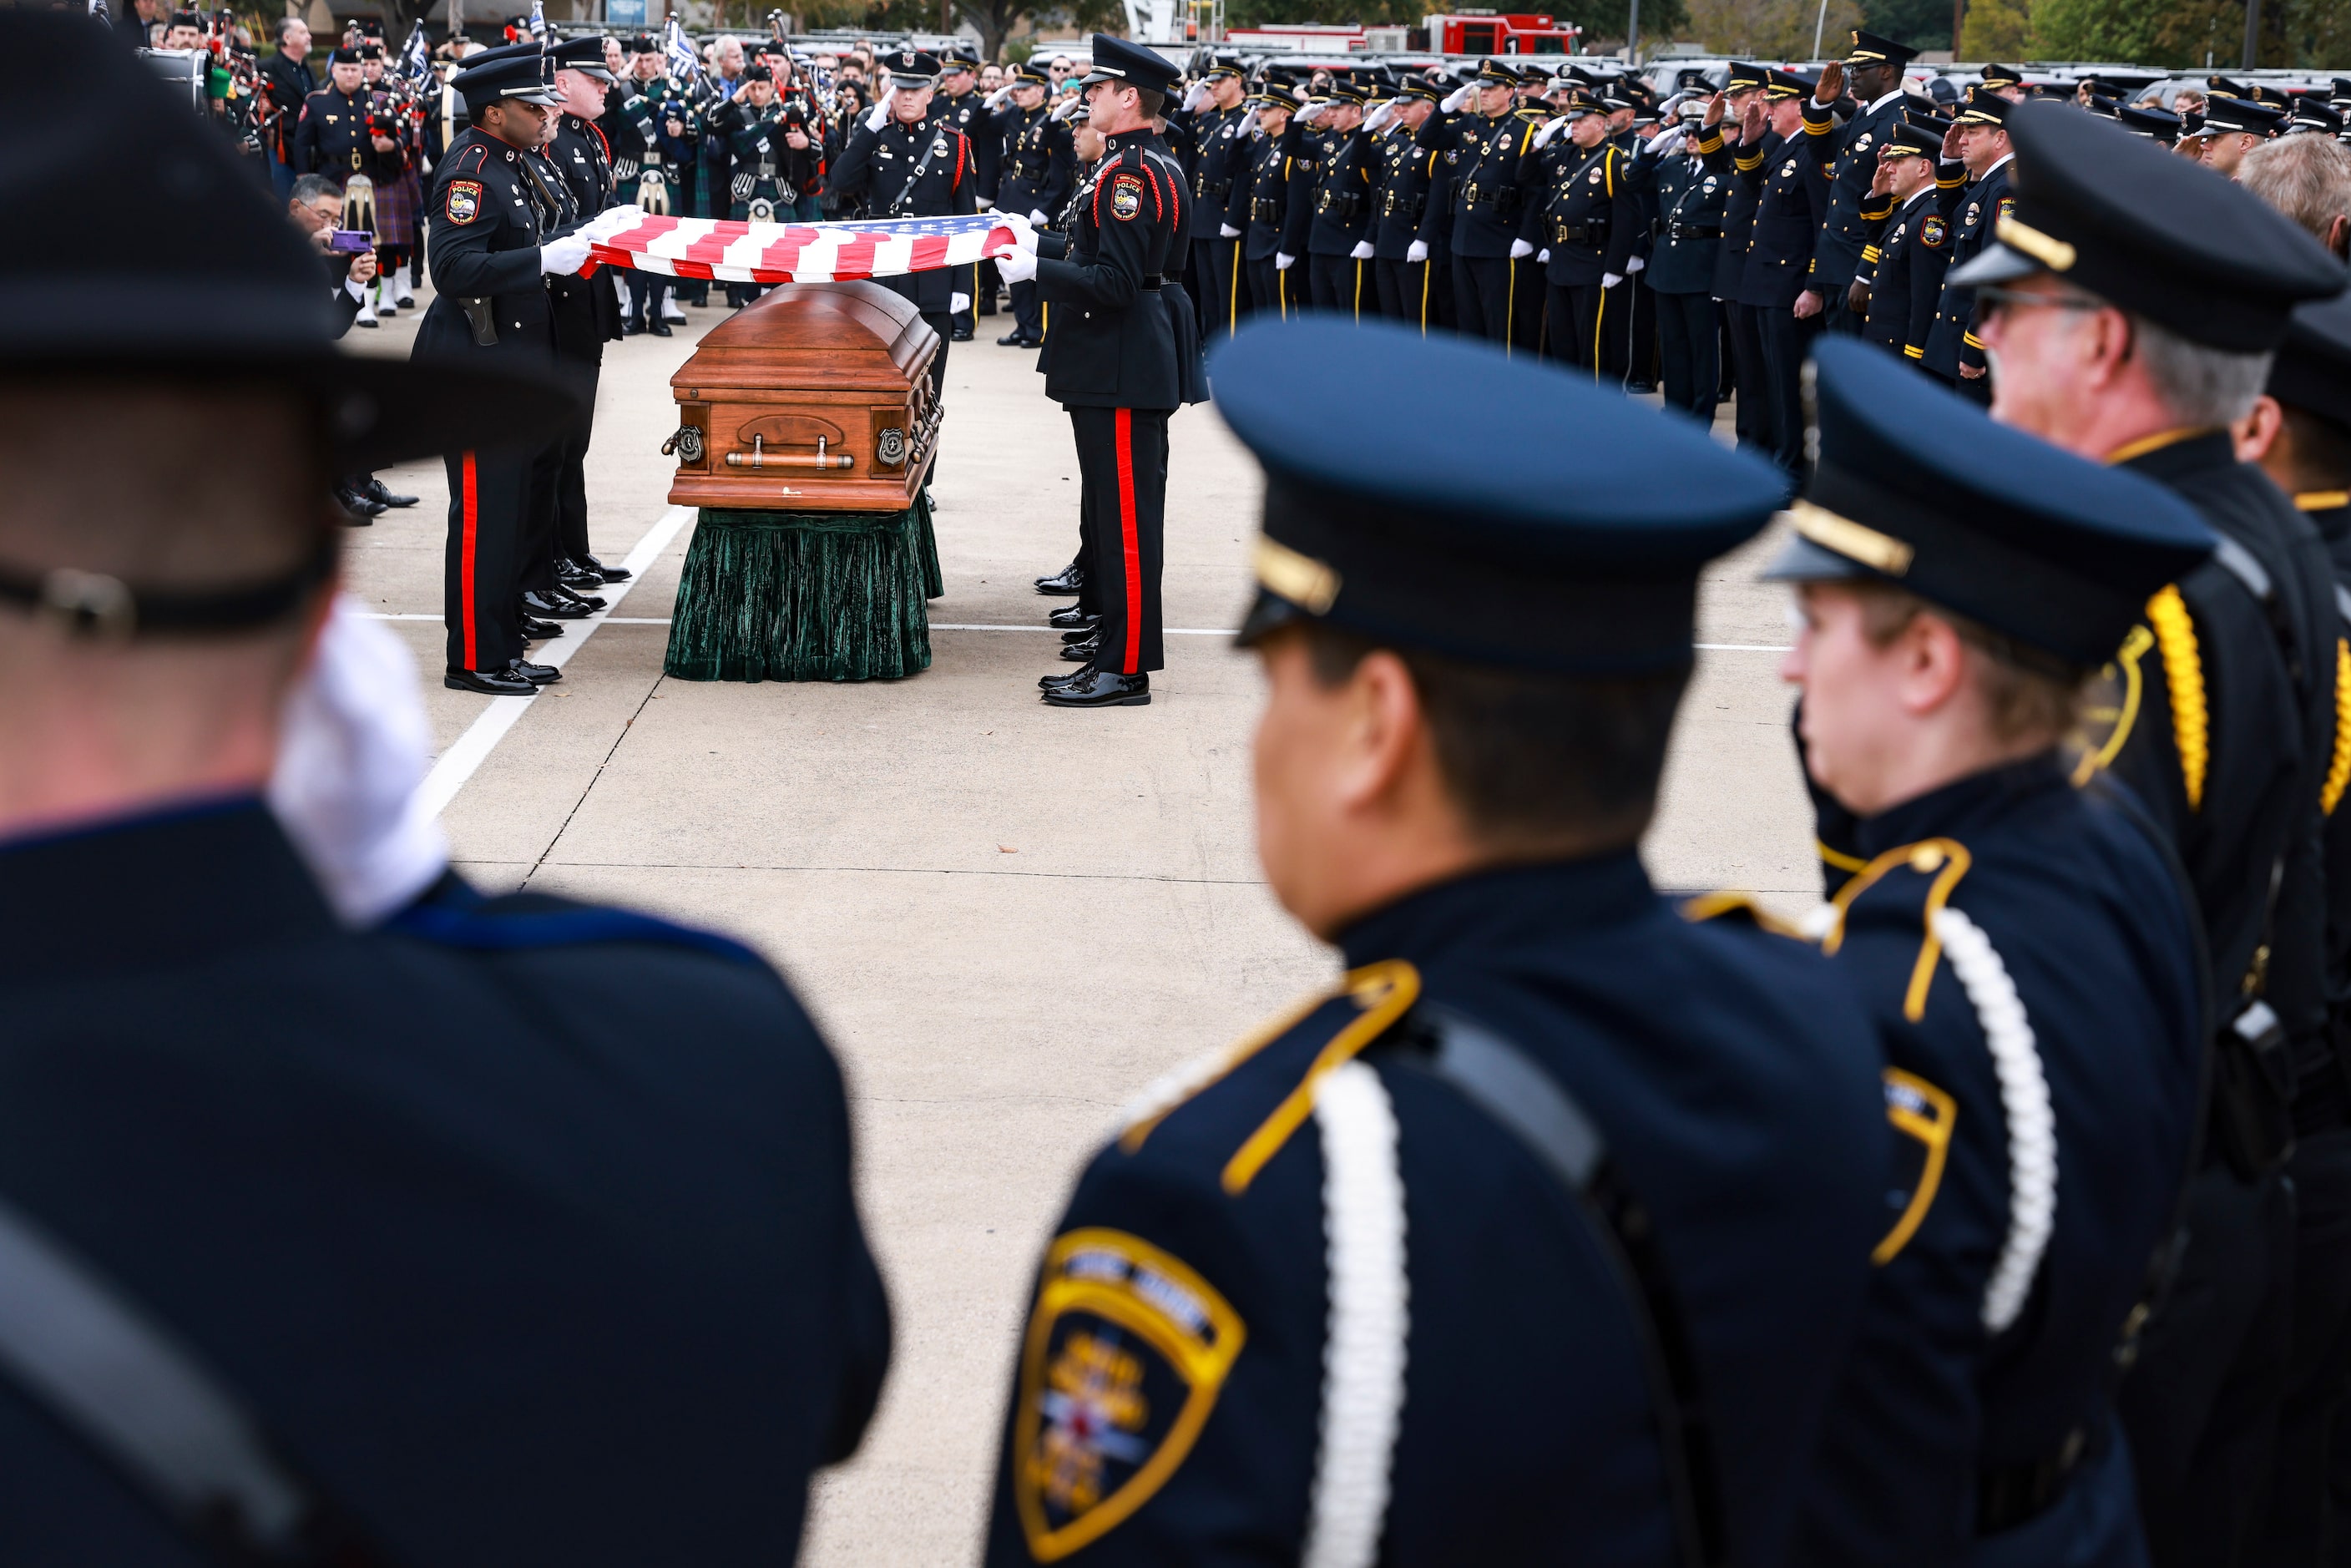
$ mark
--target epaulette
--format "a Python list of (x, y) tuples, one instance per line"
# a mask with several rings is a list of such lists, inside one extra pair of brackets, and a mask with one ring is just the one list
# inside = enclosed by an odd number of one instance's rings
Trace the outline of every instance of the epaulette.
[(1801, 926), (1773, 915), (1750, 894), (1729, 891), (1719, 891), (1687, 897), (1677, 907), (1683, 920), (1694, 924), (1722, 920), (1742, 924), (1782, 936), (1802, 941), (1812, 939)]
[(696, 951), (731, 962), (766, 968), (765, 960), (745, 946), (717, 935), (625, 910), (574, 904), (528, 894), (487, 900), (461, 885), (460, 889), (426, 897), (388, 920), (381, 929), (439, 946), (479, 952), (514, 952), (612, 943), (647, 944)]
[(1928, 995), (1943, 946), (1937, 930), (1937, 915), (1947, 904), (1953, 889), (1971, 866), (1971, 853), (1955, 839), (1936, 837), (1893, 848), (1871, 859), (1836, 894), (1830, 904), (1834, 915), (1821, 945), (1823, 954), (1834, 956), (1842, 946), (1849, 911), (1855, 901), (1889, 874), (1902, 869), (1934, 879), (1926, 893), (1922, 915), (1922, 942), (1905, 998), (1904, 1016), (1914, 1023), (1923, 1017)]
[(1166, 1117), (1275, 1043), (1309, 1031), (1322, 1041), (1305, 1072), (1228, 1159), (1219, 1176), (1224, 1191), (1237, 1197), (1312, 1113), (1316, 1090), (1324, 1077), (1362, 1052), (1410, 1010), (1422, 990), (1417, 970), (1408, 962), (1390, 959), (1350, 971), (1334, 989), (1316, 994), (1229, 1048), (1184, 1065), (1146, 1088), (1128, 1108), (1116, 1146), (1129, 1155), (1138, 1153)]

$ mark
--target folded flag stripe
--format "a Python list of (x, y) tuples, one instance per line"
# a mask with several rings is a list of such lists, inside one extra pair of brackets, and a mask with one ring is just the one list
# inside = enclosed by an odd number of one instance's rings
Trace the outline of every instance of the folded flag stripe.
[(816, 224), (753, 222), (615, 214), (613, 224), (599, 220), (580, 231), (590, 241), (593, 262), (686, 277), (762, 283), (887, 277), (973, 264), (1021, 246), (1030, 229), (1025, 215), (984, 213), (949, 217)]

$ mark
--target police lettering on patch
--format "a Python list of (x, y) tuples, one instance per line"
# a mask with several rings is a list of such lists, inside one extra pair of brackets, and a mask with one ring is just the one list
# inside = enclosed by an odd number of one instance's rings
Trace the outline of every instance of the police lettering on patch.
[(1121, 221), (1129, 221), (1135, 217), (1141, 206), (1142, 183), (1138, 177), (1132, 175), (1123, 175), (1114, 181), (1111, 196), (1111, 205), (1113, 215)]
[(2003, 195), (1998, 202), (1995, 212), (1995, 221), (2011, 216), (2015, 203), (2015, 197)]
[(1189, 1267), (1139, 1238), (1118, 1230), (1087, 1228), (1057, 1238), (1045, 1259), (1038, 1297), (1022, 1347), (1010, 1461), (1013, 1498), (1033, 1559), (1055, 1562), (1101, 1538), (1140, 1509), (1182, 1464), (1205, 1425), (1245, 1338), (1243, 1324), (1221, 1295)]
[(445, 193), (444, 213), (450, 222), (459, 225), (470, 224), (479, 215), (484, 188), (480, 183), (467, 180), (457, 180), (451, 183)]
[(1929, 247), (1939, 247), (1945, 241), (1947, 231), (1944, 220), (1938, 216), (1929, 216), (1923, 220), (1919, 235), (1921, 244)]

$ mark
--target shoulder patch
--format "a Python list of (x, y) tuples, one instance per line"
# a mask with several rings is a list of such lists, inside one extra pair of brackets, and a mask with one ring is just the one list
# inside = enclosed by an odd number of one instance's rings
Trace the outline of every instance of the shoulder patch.
[(1898, 1254), (1922, 1224), (1939, 1186), (1956, 1118), (1955, 1098), (1925, 1079), (1899, 1069), (1886, 1068), (1882, 1076), (1888, 1124), (1907, 1144), (1899, 1150), (1895, 1183), (1889, 1190), (1889, 1205), (1899, 1204), (1902, 1208), (1893, 1226), (1872, 1251), (1873, 1265), (1883, 1266)]
[(1113, 216), (1121, 221), (1132, 221), (1140, 210), (1143, 184), (1141, 178), (1134, 173), (1122, 172), (1113, 180), (1111, 193), (1111, 206)]
[(480, 214), (484, 187), (480, 182), (470, 180), (454, 180), (447, 187), (444, 197), (444, 214), (452, 224), (465, 225), (475, 222)]
[(1086, 1228), (1058, 1237), (1046, 1256), (1035, 1305), (1023, 1341), (1010, 1459), (1015, 1504), (1033, 1560), (1049, 1563), (1076, 1552), (1131, 1517), (1178, 1469), (1205, 1425), (1247, 1336), (1244, 1323), (1220, 1293), (1189, 1266), (1136, 1236), (1109, 1228)]
[(1946, 241), (1948, 230), (1944, 220), (1938, 214), (1924, 218), (1919, 230), (1919, 243), (1927, 247), (1939, 248)]

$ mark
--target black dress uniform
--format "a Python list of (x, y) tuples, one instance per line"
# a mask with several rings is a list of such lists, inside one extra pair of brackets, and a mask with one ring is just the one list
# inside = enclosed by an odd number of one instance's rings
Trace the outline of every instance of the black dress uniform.
[[(1864, 865), (1837, 894), (1823, 944), (1868, 1004), (1886, 1044), (1887, 1114), (1901, 1155), (1857, 1352), (1839, 1376), (1792, 1560), (1827, 1568), (1896, 1563), (2102, 1568), (2146, 1560), (2128, 1458), (2115, 1426), (2114, 1362), (2177, 1218), (2199, 1110), (2208, 1015), (2193, 897), (2160, 826), (2111, 782), (2077, 789), (2053, 744), (2047, 751), (1957, 778), (1861, 821), (1850, 840)], [(1792, 517), (1797, 538), (1766, 576), (1784, 581), (1888, 583), (1977, 621), (2056, 670), (2085, 673), (2105, 660), (2148, 594), (2210, 555), (2217, 540), (2189, 506), (2156, 485), (2001, 427), (1876, 349), (1827, 339), (1813, 352), (1819, 464)]]
[[(2351, 694), (2351, 465), (2334, 465), (2296, 444), (2297, 488), (2290, 499), (2316, 531), (2331, 559), (2336, 584), (2337, 722), (2320, 801), (2324, 828), (2329, 1030), (2296, 1051), (2293, 1115), (2295, 1143), (2286, 1168), (2294, 1188), (2297, 1231), (2294, 1269), (2293, 1361), (2281, 1409), (2260, 1553), (2264, 1562), (2324, 1563), (2324, 1546), (2351, 1532), (2351, 1448), (2337, 1437), (2351, 1385), (2351, 1251), (2341, 1244), (2344, 1218), (2351, 1205), (2351, 811), (2341, 808), (2351, 779), (2351, 724), (2343, 707)], [(2273, 366), (2267, 392), (2300, 420), (2318, 422), (2336, 442), (2351, 442), (2351, 298), (2300, 307)]]
[[(1846, 298), (1873, 222), (1886, 215), (1887, 199), (1871, 193), (1878, 157), (1889, 131), (1903, 123), (1907, 95), (1898, 84), (1895, 90), (1866, 105), (1857, 105), (1841, 128), (1832, 110), (1808, 96), (1804, 102), (1805, 137), (1828, 152), (1828, 199), (1815, 250), (1812, 286), (1823, 294), (1828, 330), (1857, 334), (1862, 323), (1850, 319)], [(1856, 28), (1852, 34), (1853, 47), (1844, 62), (1847, 69), (1866, 66), (1903, 67), (1918, 52), (1909, 47)]]
[[(1729, 179), (1723, 211), (1723, 237), (1712, 294), (1722, 306), (1730, 379), (1735, 392), (1734, 428), (1740, 449), (1769, 454), (1774, 449), (1766, 371), (1753, 308), (1744, 303), (1743, 287), (1759, 192), (1746, 178)], [(1767, 126), (1755, 146), (1738, 141), (1735, 127), (1725, 133), (1723, 149), (1706, 156), (1709, 172), (1727, 177), (1761, 171), (1780, 139)], [(1736, 92), (1766, 85), (1771, 72), (1764, 67), (1735, 62), (1729, 68), (1727, 91)]]
[[(1444, 153), (1419, 145), (1412, 132), (1398, 123), (1380, 131), (1374, 155), (1377, 167), (1370, 234), (1381, 316), (1414, 325), (1424, 331), (1437, 319), (1432, 308), (1438, 294), (1451, 295), (1448, 269), (1433, 262), (1438, 212), (1431, 198)], [(1423, 78), (1405, 82), (1399, 103), (1435, 102), (1440, 95)]]
[[(1374, 137), (1359, 125), (1353, 131), (1331, 133), (1316, 155), (1310, 176), (1310, 200), (1305, 209), (1291, 214), (1295, 237), (1284, 249), (1305, 258), (1311, 308), (1361, 317), (1367, 299), (1377, 315), (1376, 286), (1365, 259), (1354, 254), (1366, 244), (1372, 217), (1372, 189), (1375, 174)], [(1363, 105), (1361, 91), (1343, 84), (1333, 89), (1332, 102)]]
[[(976, 194), (992, 201), (998, 183), (1001, 138), (984, 99), (973, 89), (970, 62), (958, 57), (942, 61), (942, 89), (933, 99), (931, 120), (961, 134), (971, 148)], [(970, 287), (955, 291), (967, 293), (972, 302), (954, 316), (953, 341), (968, 341), (976, 337), (977, 305), (985, 299), (992, 306), (992, 296), (982, 289), (982, 274), (993, 270), (986, 264), (977, 264), (968, 274), (957, 273)], [(960, 91), (945, 90), (949, 79), (959, 84)]]
[[(1180, 268), (1189, 190), (1150, 150), (1156, 138), (1148, 126), (1109, 135), (1068, 234), (1040, 236), (1036, 281), (1040, 297), (1053, 312), (1045, 392), (1070, 411), (1085, 491), (1092, 549), (1084, 572), (1099, 592), (1098, 650), (1092, 663), (1043, 694), (1052, 706), (1130, 706), (1149, 702), (1148, 673), (1164, 665), (1161, 607), (1167, 417), (1183, 401), (1186, 369), (1166, 306), (1153, 298), (1167, 274)], [(1155, 53), (1097, 34), (1088, 85), (1106, 79), (1165, 93), (1176, 70)]]
[[(1741, 300), (1751, 308), (1765, 378), (1765, 395), (1771, 410), (1773, 456), (1790, 474), (1801, 473), (1804, 459), (1801, 375), (1807, 351), (1819, 329), (1819, 317), (1797, 319), (1792, 309), (1801, 293), (1815, 287), (1811, 273), (1818, 231), (1827, 207), (1827, 176), (1817, 150), (1801, 136), (1779, 141), (1751, 172), (1738, 160), (1741, 174), (1757, 193), (1757, 204), (1741, 284)], [(1775, 70), (1767, 94), (1776, 99), (1809, 97), (1813, 83), (1795, 73)]]
[[(1803, 944), (1761, 930), (1741, 913), (1692, 920), (1658, 897), (1633, 849), (1456, 873), (1362, 915), (1339, 933), (1346, 975), (1253, 1039), (1153, 1086), (1085, 1172), (1048, 1249), (1017, 1358), (986, 1556), (988, 1563), (1648, 1564), (1679, 1561), (1677, 1517), (1747, 1563), (1778, 1563), (1823, 1400), (1864, 1293), (1886, 1168), (1877, 1051), (1850, 998)], [(1225, 351), (1217, 392), (1228, 423), (1270, 468), (1259, 598), (1245, 639), (1309, 615), (1390, 647), (1426, 645), (1500, 669), (1671, 668), (1687, 660), (1700, 561), (1760, 528), (1782, 487), (1770, 469), (1625, 402), (1447, 338), (1313, 317), (1247, 333)], [(1456, 418), (1436, 426), (1411, 399), (1339, 405), (1295, 396), (1300, 364), (1356, 385), (1447, 387)], [(1648, 502), (1637, 528), (1575, 501), (1598, 466), (1616, 494), (1637, 475)], [(1459, 427), (1478, 429), (1504, 461), (1446, 469)], [(1660, 1442), (1661, 1405), (1678, 1389), (1691, 1424)], [(1686, 1348), (1645, 1377), (1645, 1337)]]
[[(1931, 185), (1918, 191), (1886, 217), (1876, 237), (1865, 246), (1855, 276), (1869, 285), (1869, 307), (1861, 335), (1866, 340), (1915, 363), (1922, 362), (1954, 246), (1949, 202), (1941, 190)], [(1886, 148), (1901, 150), (1898, 155), (1936, 159), (1940, 139), (1932, 129), (1905, 124), (1887, 132)]]
[(1657, 209), (1651, 257), (1644, 276), (1656, 298), (1659, 320), (1659, 347), (1665, 406), (1684, 410), (1710, 427), (1721, 382), (1720, 332), (1714, 293), (1723, 244), (1725, 211), (1737, 183), (1714, 165), (1724, 143), (1719, 126), (1685, 125), (1685, 144), (1674, 156), (1636, 160), (1634, 175), (1647, 187)]
[[(1235, 184), (1225, 225), (1243, 230), (1243, 257), (1254, 311), (1286, 319), (1292, 299), (1288, 273), (1277, 264), (1293, 205), (1306, 201), (1306, 164), (1298, 153), (1302, 130), (1292, 118), (1285, 119), (1279, 132), (1260, 126), (1249, 148), (1246, 171)], [(1287, 114), (1299, 105), (1291, 89), (1270, 86), (1251, 99), (1262, 113), (1269, 105)]]
[[(2335, 747), (2338, 624), (2330, 564), (2314, 528), (2255, 468), (2237, 463), (2227, 431), (2158, 430), (2106, 455), (2181, 494), (2223, 539), (2213, 559), (2152, 597), (2116, 657), (2114, 721), (2092, 758), (2124, 778), (2175, 839), (2203, 912), (2220, 1022), (2207, 1160), (2190, 1190), (2180, 1280), (2150, 1326), (2121, 1400), (2157, 1563), (2227, 1562), (2253, 1526), (2289, 1349), (2292, 1194), (2279, 1169), (2290, 1145), (2294, 1061), (2326, 1026), (2321, 800)], [(1946, 293), (2055, 271), (2070, 284), (2215, 350), (2267, 353), (2284, 338), (2292, 306), (2344, 291), (2342, 266), (2296, 225), (2251, 194), (2111, 124), (2056, 104), (2023, 103), (2006, 117), (2021, 177), (1998, 239), (1947, 280)]]
[[(1249, 110), (1242, 103), (1225, 110), (1205, 103), (1192, 123), (1190, 139), (1192, 211), (1197, 220), (1191, 244), (1193, 266), (1200, 285), (1202, 336), (1211, 340), (1230, 336), (1249, 305), (1241, 261), (1242, 227), (1225, 221), (1236, 183), (1246, 174), (1250, 141), (1241, 127)], [(1207, 80), (1238, 74), (1233, 68), (1219, 66), (1207, 72)], [(1228, 226), (1236, 231), (1230, 237), (1220, 232)]]
[[(1038, 212), (1054, 215), (1064, 206), (1077, 181), (1071, 129), (1063, 121), (1053, 118), (1045, 104), (1030, 111), (1008, 104), (999, 113), (1004, 141), (1002, 169), (994, 201), (999, 209), (1026, 215)], [(1010, 338), (1019, 346), (1035, 347), (1041, 341), (1044, 327), (1034, 281), (1013, 283), (1008, 287), (1016, 327)], [(1020, 67), (1014, 79), (1024, 85), (1050, 87), (1050, 78), (1041, 66), (1031, 63)]]
[(1565, 127), (1577, 120), (1606, 112), (1587, 92), (1570, 101), (1562, 128), (1529, 154), (1521, 184), (1539, 193), (1535, 242), (1543, 248), (1547, 298), (1546, 352), (1549, 358), (1599, 376), (1602, 367), (1602, 341), (1612, 303), (1620, 311), (1628, 307), (1621, 290), (1640, 226), (1634, 201), (1632, 158), (1608, 140), (1588, 148), (1578, 144)]
[[(1991, 396), (1990, 375), (1961, 376), (1961, 368), (1983, 371), (1987, 364), (1983, 345), (1975, 333), (1975, 307), (1972, 288), (1949, 283), (1948, 277), (1934, 325), (1927, 342), (1923, 363), (1927, 369), (1978, 402), (1988, 403)], [(1957, 267), (1976, 256), (1990, 244), (1998, 223), (2015, 205), (2009, 181), (2012, 154), (1966, 183), (1951, 205), (1950, 267)], [(2009, 100), (1978, 89), (1955, 117), (1959, 124), (2003, 124), (2012, 107)], [(1959, 168), (1943, 172), (1943, 179), (1965, 172)]]
[[(606, 267), (587, 277), (559, 276), (549, 279), (549, 293), (554, 314), (558, 365), (572, 379), (587, 412), (563, 440), (555, 492), (556, 507), (549, 567), (550, 575), (569, 575), (575, 587), (592, 587), (605, 579), (589, 538), (584, 457), (592, 438), (594, 407), (604, 343), (622, 336), (618, 276)], [(614, 168), (606, 137), (591, 123), (566, 111), (558, 115), (556, 134), (545, 152), (570, 198), (569, 225), (577, 226), (618, 204)], [(602, 61), (601, 35), (569, 40), (553, 51), (558, 68), (580, 70), (608, 83), (611, 79)], [(526, 588), (544, 592), (549, 584), (526, 576)]]
[[(1542, 194), (1527, 183), (1528, 160), (1536, 128), (1523, 116), (1508, 110), (1491, 119), (1471, 111), (1447, 115), (1433, 114), (1416, 135), (1417, 146), (1458, 155), (1448, 170), (1452, 191), (1450, 248), (1459, 330), (1508, 345), (1520, 307), (1511, 261), (1514, 246), (1534, 247), (1525, 235)], [(1487, 61), (1477, 78), (1479, 89), (1497, 84), (1516, 85), (1517, 77), (1497, 62)]]
[[(418, 325), (414, 357), (496, 355), (533, 369), (554, 370), (556, 347), (554, 309), (541, 269), (541, 247), (562, 226), (557, 190), (521, 151), (475, 127), (462, 132), (436, 166), (427, 210), (431, 217), (428, 264), (436, 293)], [(444, 576), (447, 677), (451, 683), (516, 695), (528, 684), (510, 672), (525, 654), (520, 602), (534, 519), (552, 517), (560, 453), (556, 445), (532, 450), (485, 442), (484, 446), (446, 455), (450, 501)], [(475, 103), (539, 92), (539, 101), (552, 101), (552, 88), (539, 86), (540, 62), (517, 57), (460, 74)]]
[[(365, 86), (348, 95), (330, 86), (309, 94), (301, 103), (293, 134), (292, 165), (298, 172), (317, 172), (343, 187), (353, 175), (364, 175), (374, 183), (390, 183), (404, 167), (401, 152), (381, 153), (374, 147), (370, 127), (371, 90)], [(355, 52), (337, 48), (332, 58), (357, 64)]]

